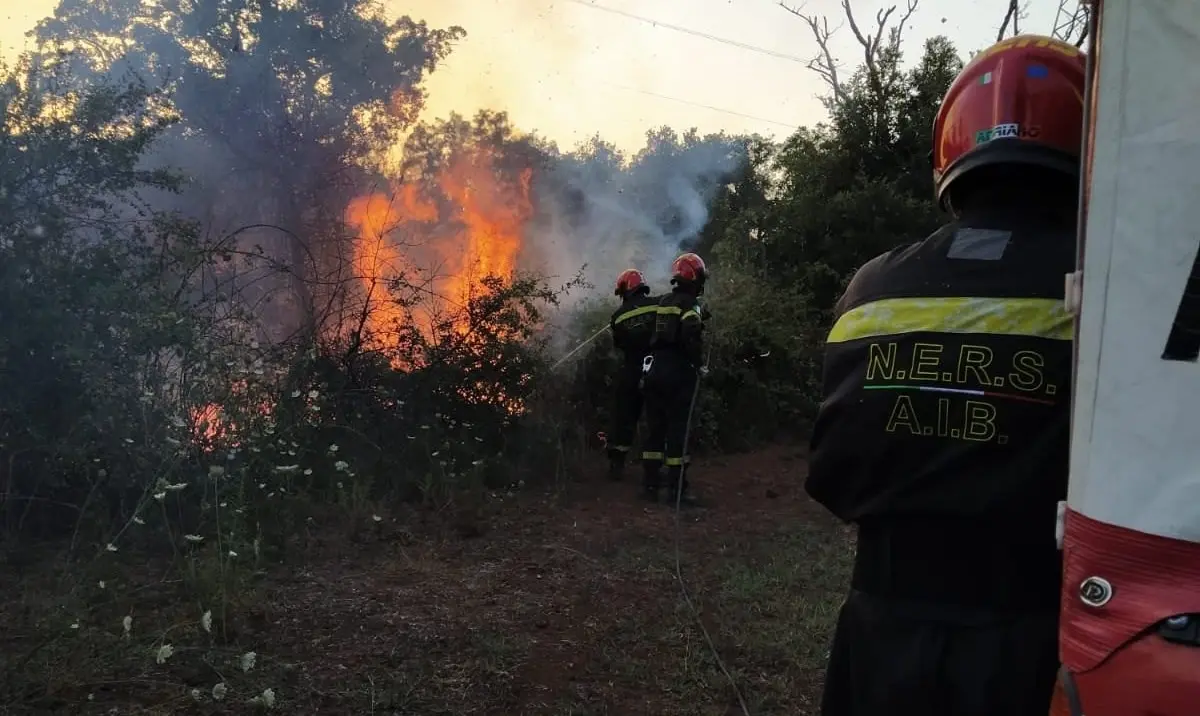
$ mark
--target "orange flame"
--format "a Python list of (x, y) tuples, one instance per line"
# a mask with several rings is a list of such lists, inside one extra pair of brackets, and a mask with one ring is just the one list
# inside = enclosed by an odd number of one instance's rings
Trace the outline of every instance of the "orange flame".
[(392, 196), (377, 193), (355, 198), (347, 208), (348, 222), (358, 230), (358, 239), (354, 246), (353, 266), (356, 276), (362, 282), (365, 295), (364, 315), (367, 323), (365, 332), (378, 344), (383, 336), (393, 332), (408, 317), (402, 306), (392, 300), (388, 288), (388, 281), (396, 278), (409, 267), (392, 234), (408, 222), (435, 222), (438, 217), (437, 207), (425, 197), (420, 196), (415, 185), (405, 185)]
[[(501, 177), (491, 157), (481, 151), (472, 151), (452, 162), (448, 169), (424, 185), (412, 183), (399, 186), (392, 196), (376, 194), (355, 198), (347, 208), (348, 221), (358, 232), (353, 264), (367, 298), (366, 333), (387, 336), (399, 322), (412, 318), (388, 296), (387, 283), (404, 272), (437, 261), (442, 275), (435, 280), (433, 294), (445, 297), (453, 309), (467, 304), (480, 280), (487, 276), (510, 277), (515, 270), (522, 245), (523, 231), (533, 212), (530, 190), (532, 171), (527, 169), (514, 178)], [(448, 210), (441, 211), (431, 192), (439, 192)], [(465, 330), (464, 322), (459, 320), (458, 330)], [(427, 306), (435, 309), (447, 306)]]

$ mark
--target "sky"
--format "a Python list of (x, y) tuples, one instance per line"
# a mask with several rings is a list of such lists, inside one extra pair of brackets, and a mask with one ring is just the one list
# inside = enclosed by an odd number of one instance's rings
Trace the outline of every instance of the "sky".
[[(425, 118), (443, 117), (452, 112), (469, 115), (482, 108), (506, 110), (519, 128), (538, 132), (566, 148), (597, 134), (625, 150), (641, 147), (646, 130), (667, 124), (681, 131), (694, 126), (703, 132), (757, 133), (782, 137), (798, 126), (812, 125), (824, 118), (822, 81), (804, 65), (818, 50), (807, 25), (771, 0), (383, 0), (391, 12), (423, 19), (433, 27), (463, 26), (468, 34), (426, 82), (429, 95)], [(1008, 0), (922, 0), (905, 33), (909, 56), (917, 56), (926, 37), (947, 34), (964, 55), (993, 43)], [(10, 7), (0, 11), (0, 52), (10, 57), (25, 44), (24, 33), (53, 11), (58, 0), (5, 0)], [(839, 27), (832, 49), (849, 72), (862, 54), (844, 20), (840, 0), (795, 0), (805, 14), (828, 15), (831, 27)], [(1058, 4), (1055, 0), (1028, 0), (1028, 14), (1021, 31), (1050, 34)], [(852, 0), (859, 28), (873, 26), (876, 11), (906, 0)]]

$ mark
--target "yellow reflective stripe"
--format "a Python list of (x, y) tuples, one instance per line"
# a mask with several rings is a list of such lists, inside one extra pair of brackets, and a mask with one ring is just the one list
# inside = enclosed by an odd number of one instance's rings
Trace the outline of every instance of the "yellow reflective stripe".
[(841, 316), (834, 325), (827, 339), (827, 343), (841, 343), (863, 339), (917, 332), (964, 333), (1021, 336), (1071, 341), (1074, 334), (1073, 318), (1067, 313), (1063, 300), (1032, 298), (988, 298), (966, 297), (936, 298), (924, 297), (886, 299), (868, 303), (851, 310)]
[(628, 319), (638, 316), (656, 312), (657, 306), (652, 305), (632, 309), (625, 313), (618, 315), (613, 321), (614, 325), (620, 323)]
[(685, 320), (692, 316), (699, 318), (702, 316), (697, 308), (692, 308), (685, 311), (681, 307), (675, 306), (657, 306), (657, 313), (664, 315), (681, 315), (681, 319)]
[(690, 462), (690, 457), (686, 456), (682, 458), (666, 458), (665, 463), (666, 466), (681, 466)]
[(631, 449), (630, 446), (620, 445), (615, 446), (610, 446), (610, 450), (611, 449), (618, 452), (627, 452)]
[(643, 460), (662, 460), (664, 456), (663, 452), (644, 451), (641, 456)]

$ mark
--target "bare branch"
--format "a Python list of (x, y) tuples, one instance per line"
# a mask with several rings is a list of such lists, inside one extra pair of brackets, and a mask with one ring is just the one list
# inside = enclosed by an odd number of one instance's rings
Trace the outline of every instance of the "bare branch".
[(808, 68), (821, 77), (830, 89), (833, 95), (832, 100), (833, 104), (841, 104), (844, 100), (845, 96), (838, 72), (838, 65), (832, 54), (829, 43), (831, 38), (839, 28), (830, 29), (827, 17), (819, 17), (815, 15), (806, 15), (802, 13), (802, 7), (792, 7), (780, 0), (779, 6), (804, 21), (810, 29), (819, 48), (819, 54), (808, 62)]
[[(917, 9), (920, 0), (906, 0), (903, 13), (894, 25), (891, 19), (897, 10), (896, 4), (878, 11), (875, 18), (876, 26), (865, 33), (860, 27), (852, 9), (851, 0), (841, 0), (842, 10), (856, 40), (862, 48), (867, 78), (875, 95), (883, 97), (885, 78), (879, 63), (886, 53), (898, 53), (903, 39), (904, 29)], [(819, 54), (807, 65), (828, 84), (834, 93), (830, 103), (837, 106), (845, 100), (846, 94), (838, 73), (839, 68), (832, 54), (830, 40), (839, 27), (831, 30), (827, 17), (804, 14), (801, 8), (789, 6), (783, 0), (779, 0), (778, 5), (806, 22), (818, 44)]]
[(1003, 40), (1010, 23), (1013, 25), (1014, 35), (1018, 33), (1018, 26), (1020, 11), (1019, 4), (1019, 0), (1010, 0), (1002, 23), (998, 31), (996, 41), (999, 42)]

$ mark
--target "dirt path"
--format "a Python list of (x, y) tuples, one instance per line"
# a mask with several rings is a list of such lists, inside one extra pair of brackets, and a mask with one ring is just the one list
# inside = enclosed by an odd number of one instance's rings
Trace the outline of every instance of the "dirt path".
[[(497, 497), (510, 504), (494, 513), (479, 538), (424, 540), (403, 535), (366, 562), (351, 557), (307, 570), (279, 586), (264, 611), (261, 650), (285, 665), (286, 682), (275, 685), (301, 713), (468, 714), (734, 714), (732, 693), (710, 656), (674, 581), (674, 521), (669, 511), (636, 501), (634, 480), (614, 485), (595, 475), (563, 494)], [(802, 495), (803, 458), (794, 448), (781, 448), (696, 465), (697, 488), (715, 506), (687, 513), (681, 530), (684, 577), (700, 603), (707, 626), (757, 714), (810, 714), (831, 618), (845, 581), (849, 536)]]
[[(609, 483), (597, 470), (564, 490), (497, 493), (470, 520), (444, 519), (412, 527), (406, 518), (372, 520), (365, 540), (326, 539), (304, 546), (305, 564), (268, 574), (251, 598), (233, 606), (221, 643), (198, 631), (196, 605), (162, 596), (160, 612), (136, 614), (136, 626), (182, 646), (163, 666), (147, 656), (157, 645), (122, 638), (117, 614), (102, 617), (90, 655), (77, 648), (44, 673), (62, 677), (33, 708), (4, 708), (5, 713), (225, 714), (252, 713), (249, 697), (273, 688), (280, 713), (367, 715), (721, 716), (740, 713), (728, 681), (716, 666), (692, 614), (683, 604), (674, 572), (675, 521), (670, 510), (638, 501), (634, 470), (624, 484)], [(813, 714), (830, 627), (847, 580), (851, 537), (803, 495), (804, 457), (795, 447), (776, 447), (748, 455), (697, 462), (694, 474), (697, 490), (713, 506), (685, 512), (679, 531), (684, 576), (723, 658), (756, 716)], [(238, 655), (252, 650), (259, 655), (254, 670), (236, 669)], [(218, 681), (231, 689), (219, 702), (209, 695)]]

